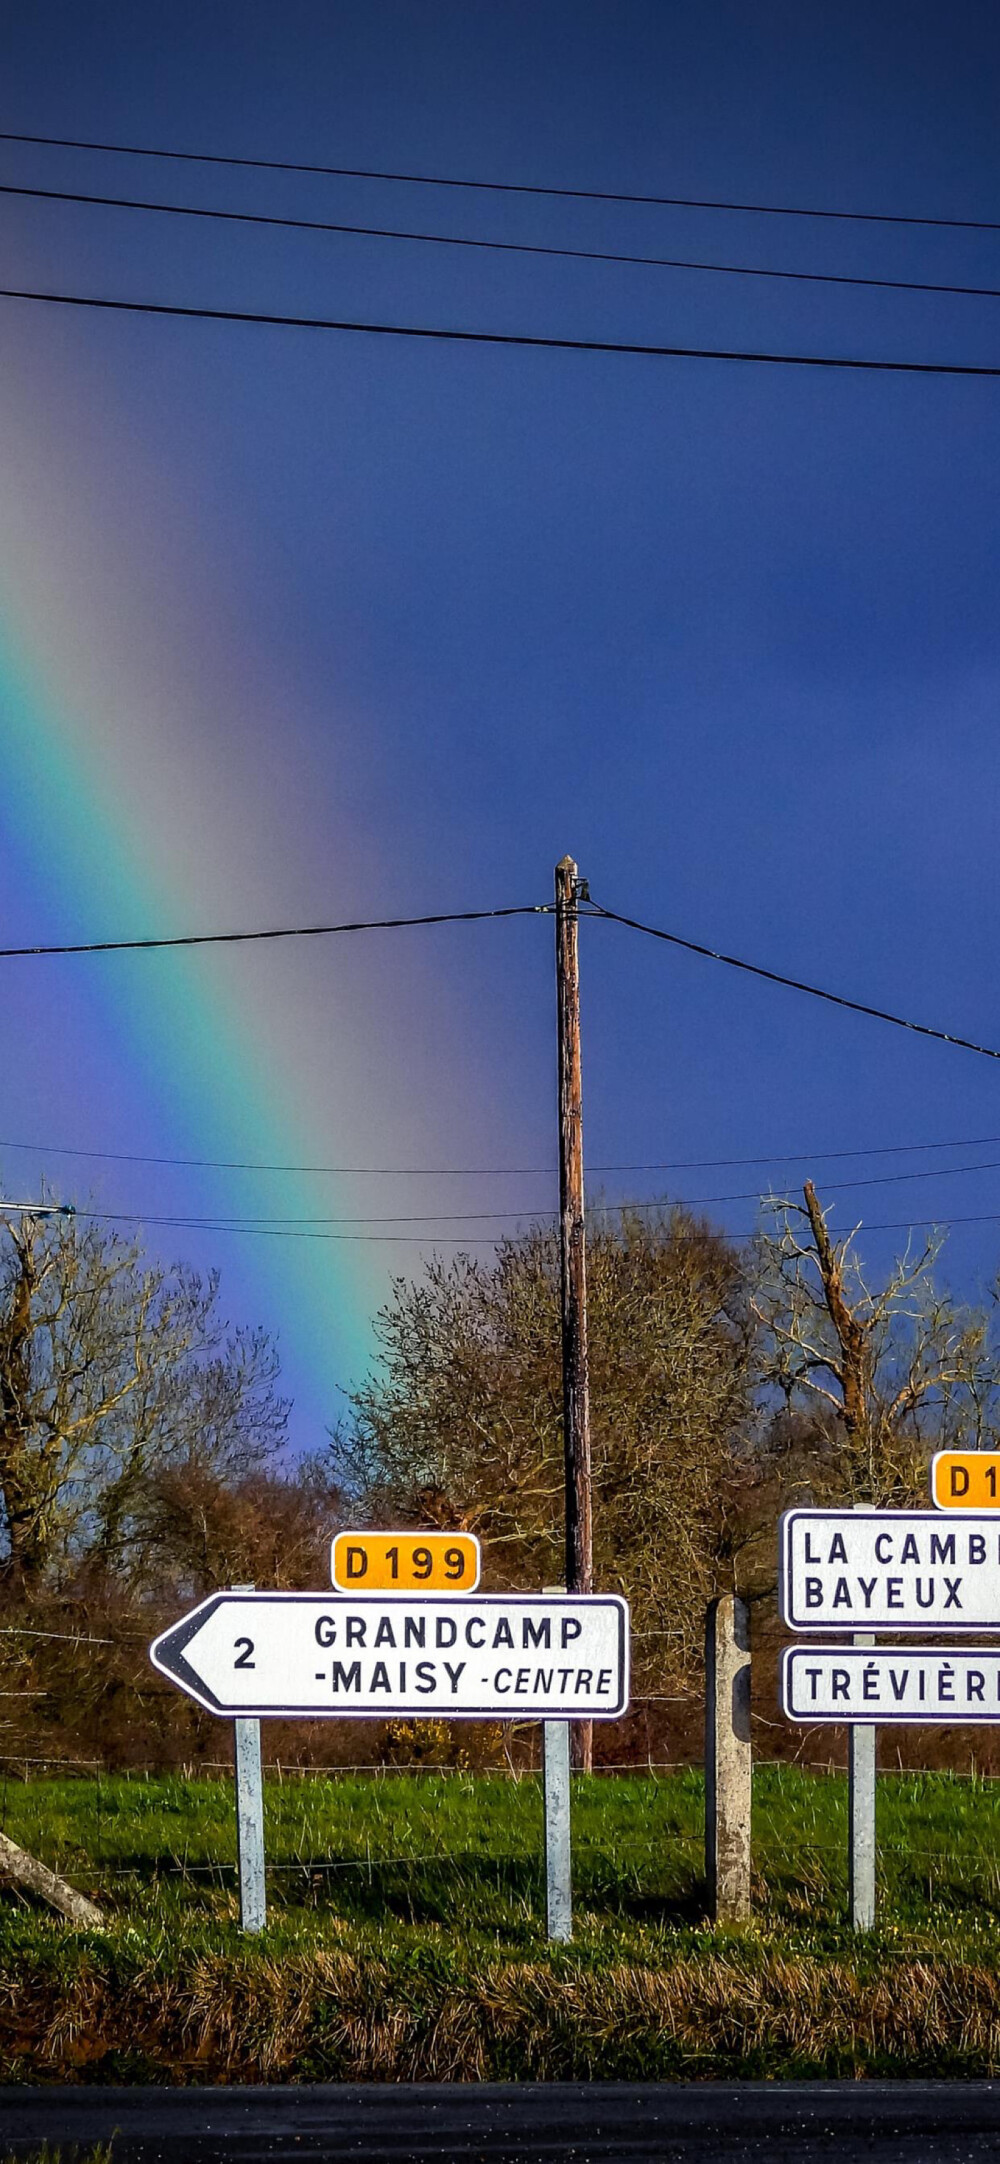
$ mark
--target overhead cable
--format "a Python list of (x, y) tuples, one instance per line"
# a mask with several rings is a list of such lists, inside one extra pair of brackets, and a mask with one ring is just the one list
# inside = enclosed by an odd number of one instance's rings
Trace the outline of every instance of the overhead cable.
[[(191, 1231), (210, 1231), (215, 1238), (218, 1234), (339, 1244), (417, 1245), (427, 1249), (476, 1247), (495, 1248), (512, 1235), (462, 1234), (432, 1234), (341, 1232), (223, 1221), (205, 1221), (181, 1217), (137, 1217), (115, 1221)], [(855, 1230), (868, 1232), (928, 1230), (1000, 1222), (1000, 1212), (957, 1216), (937, 1216), (923, 1220), (877, 1221), (870, 1223), (859, 1220)], [(735, 1230), (725, 1227), (708, 1228), (724, 1239), (746, 1241), (759, 1238), (760, 1227)], [(539, 1228), (536, 1212), (534, 1229), (544, 1229), (557, 1239), (556, 1224)], [(768, 1199), (782, 1209), (788, 1198), (774, 1197)], [(524, 1212), (525, 1219), (531, 1219), (532, 1213)]]
[(561, 186), (348, 166), (222, 154), (8, 131), (0, 131), (0, 141), (248, 170), (262, 170), (501, 194), (785, 217), (973, 231), (1000, 231), (1000, 221), (755, 202)]
[(0, 298), (63, 307), (166, 318), (483, 346), (666, 359), (688, 359), (826, 370), (936, 377), (995, 379), (1000, 376), (1000, 366), (795, 353), (631, 341), (574, 338), (517, 332), (504, 332), (233, 309), (38, 290), (0, 287)]
[(990, 1048), (951, 1032), (904, 1018), (894, 1013), (794, 978), (683, 937), (667, 930), (649, 925), (594, 903), (581, 910), (580, 914), (619, 924), (656, 939), (762, 979), (800, 992), (834, 1005), (994, 1060), (1000, 1060), (1000, 1049)]
[(1000, 288), (994, 287), (723, 263), (655, 255), (511, 241), (315, 219), (72, 191), (0, 183), (0, 195), (94, 207), (110, 207), (196, 219), (312, 233), (383, 239), (441, 247), (635, 267), (661, 268), (703, 274), (953, 296), (1000, 298)]
[[(198, 947), (320, 937), (338, 934), (555, 914), (553, 903), (536, 904), (323, 924), (83, 942), (52, 943), (0, 948), (0, 960)], [(909, 1031), (999, 1061), (1000, 1051), (943, 1029), (924, 1024), (784, 974), (609, 909), (588, 899), (579, 909), (579, 915), (596, 921), (612, 922), (748, 974)]]
[[(258, 1214), (245, 1216), (152, 1216), (139, 1212), (124, 1212), (62, 1205), (62, 1209), (86, 1219), (111, 1222), (162, 1224), (183, 1224), (200, 1229), (229, 1229), (273, 1226), (435, 1225), (439, 1224), (519, 1222), (550, 1213), (533, 1208), (452, 1212), (438, 1211), (319, 1215), (303, 1217)], [(642, 1198), (630, 1198), (612, 1203), (592, 1202), (587, 1206), (592, 1215), (626, 1214), (630, 1212), (661, 1212), (669, 1208), (696, 1209), (747, 1200), (768, 1203), (774, 1196), (756, 1189), (716, 1195)], [(825, 1193), (1000, 1170), (1000, 1160), (959, 1166), (939, 1167), (824, 1182)], [(9, 1205), (0, 1200), (0, 1215), (9, 1207), (29, 1214), (60, 1214), (60, 1205)]]
[(201, 947), (323, 937), (332, 935), (478, 921), (553, 913), (552, 903), (355, 921), (245, 930), (131, 938), (97, 941), (41, 944), (0, 948), (0, 960)]
[[(139, 1164), (180, 1169), (204, 1169), (294, 1175), (350, 1177), (489, 1177), (556, 1176), (555, 1164), (520, 1166), (354, 1166), (280, 1163), (255, 1160), (219, 1160), (116, 1151), (0, 1139), (0, 1150), (11, 1150), (43, 1156), (68, 1156), (116, 1163)], [(1000, 1145), (1000, 1135), (832, 1150), (819, 1150), (706, 1160), (636, 1161), (613, 1163), (587, 1163), (586, 1172), (595, 1174), (723, 1169), (798, 1163), (808, 1164), (855, 1158), (880, 1157), (952, 1149)]]

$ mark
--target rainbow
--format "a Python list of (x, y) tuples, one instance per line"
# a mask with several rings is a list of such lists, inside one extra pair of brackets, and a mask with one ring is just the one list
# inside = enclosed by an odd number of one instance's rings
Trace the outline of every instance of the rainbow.
[[(329, 835), (305, 834), (300, 852), (269, 831), (269, 777), (254, 770), (260, 747), (278, 741), (292, 761), (309, 755), (284, 718), (287, 699), (262, 658), (208, 629), (220, 603), (198, 591), (207, 553), (170, 477), (150, 469), (139, 442), (120, 443), (87, 350), (67, 360), (23, 321), (12, 329), (0, 402), (0, 829), (7, 886), (5, 944), (236, 928), (295, 913), (300, 853), (314, 865), (313, 898), (330, 857)], [(436, 1146), (426, 1119), (447, 1120), (447, 1107), (406, 1117), (402, 1105), (436, 1098), (432, 1089), (401, 1091), (383, 1022), (372, 1021), (356, 966), (357, 962), (286, 946), (6, 963), (12, 1000), (35, 1000), (40, 1042), (22, 1048), (40, 1075), (59, 1052), (58, 1001), (66, 999), (68, 1048), (83, 1011), (127, 1140), (88, 1079), (45, 1141), (294, 1165), (387, 1160)], [(371, 1319), (400, 1251), (349, 1239), (222, 1237), (215, 1252), (242, 1316), (276, 1329), (298, 1402), (296, 1436), (315, 1445), (372, 1353)], [(394, 1207), (298, 1174), (276, 1183), (208, 1172), (198, 1175), (198, 1214), (306, 1216)], [(338, 835), (336, 885), (324, 889), (323, 912), (354, 901), (351, 876), (366, 869), (356, 836)], [(60, 1158), (45, 1166), (53, 1185), (82, 1201), (93, 1174)], [(23, 1101), (8, 1078), (0, 1101), (1, 1135), (24, 1133)], [(377, 965), (412, 977), (424, 964), (412, 950)], [(7, 1194), (26, 1176), (22, 1158), (2, 1164)], [(186, 1239), (177, 1231), (154, 1236), (159, 1252)], [(10, 971), (34, 972), (30, 996)], [(348, 742), (357, 716), (339, 720)], [(131, 1193), (145, 1180), (132, 1167)]]
[[(239, 998), (220, 956), (194, 951), (76, 961), (98, 980), (90, 987), (117, 1055), (131, 1068), (123, 1087), (157, 1105), (166, 1130), (207, 1156), (297, 1164), (320, 1161), (331, 1130), (324, 1120), (321, 1135), (296, 1086), (294, 1056), (275, 1061), (272, 1030), (258, 1036), (254, 1008)], [(21, 858), (25, 890), (35, 887), (46, 936), (110, 937), (232, 921), (230, 914), (206, 916), (163, 875), (138, 808), (87, 752), (85, 718), (70, 711), (15, 650), (8, 630), (0, 635), (0, 747), (4, 777), (2, 819), (8, 854)], [(280, 1337), (291, 1348), (297, 1373), (314, 1378), (317, 1413), (333, 1416), (337, 1389), (355, 1377), (370, 1351), (370, 1315), (381, 1289), (380, 1275), (360, 1247), (349, 1260), (333, 1241), (274, 1241), (275, 1254), (249, 1264), (267, 1310), (280, 1312)], [(290, 1219), (330, 1212), (329, 1188), (294, 1174), (282, 1181), (280, 1209)], [(269, 1214), (274, 1204), (251, 1195), (246, 1180), (214, 1178), (219, 1215)], [(51, 969), (51, 962), (6, 964), (7, 968)], [(50, 1177), (65, 1190), (66, 1182), (55, 1161)], [(240, 1253), (240, 1275), (248, 1272), (248, 1257)]]

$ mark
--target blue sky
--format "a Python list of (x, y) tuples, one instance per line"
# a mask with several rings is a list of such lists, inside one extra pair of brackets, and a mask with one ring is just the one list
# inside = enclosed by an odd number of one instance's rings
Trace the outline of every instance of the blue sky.
[[(24, 552), (52, 582), (59, 656), (84, 621), (150, 774), (201, 809), (201, 861), (236, 805), (229, 921), (356, 916), (547, 899), (554, 860), (571, 849), (603, 903), (997, 1045), (998, 384), (402, 343), (53, 313), (2, 302), (15, 400), (6, 446), (28, 539), (9, 530), (14, 630)], [(994, 8), (574, 5), (294, 5), (279, 8), (35, 8), (7, 28), (3, 117), (10, 130), (487, 179), (973, 219), (997, 217), (999, 26)], [(819, 1183), (937, 1166), (935, 1178), (836, 1193), (836, 1223), (998, 1213), (996, 1224), (954, 1228), (946, 1273), (971, 1292), (1000, 1258), (1000, 1169), (945, 1177), (944, 1166), (1000, 1160), (1000, 1143), (893, 1162), (824, 1163), (822, 1152), (1000, 1135), (1000, 1076), (995, 1065), (832, 1011), (604, 925), (584, 935), (587, 1145), (595, 1165), (810, 1153), (800, 1167), (601, 1176), (606, 1193), (732, 1195), (811, 1170)], [(185, 302), (574, 336), (994, 363), (1000, 302), (508, 258), (347, 237), (272, 234), (6, 198), (3, 282)], [(282, 1054), (315, 1111), (332, 1061), (352, 1075), (310, 1141), (332, 1165), (554, 1166), (551, 932), (544, 922), (374, 940), (362, 953), (233, 962), (226, 992), (250, 1020), (283, 999)], [(0, 178), (12, 182), (727, 262), (1000, 287), (1000, 235), (573, 202), (171, 164), (4, 144)], [(128, 1030), (126, 1003), (40, 973), (6, 992), (22, 1060), (2, 1085), (6, 1136), (166, 1155), (225, 1155), (226, 1102), (176, 1101)], [(355, 1331), (310, 1360), (294, 1342), (291, 1244), (188, 1233), (176, 1250), (222, 1262), (230, 1307), (281, 1332), (302, 1441), (315, 1440), (366, 1352)], [(316, 1180), (315, 1210), (375, 1215), (550, 1207), (552, 1169), (528, 1177)], [(91, 1164), (105, 1207), (196, 1214), (300, 1212), (301, 1190), (213, 1175)], [(89, 935), (88, 893), (60, 891), (40, 846), (11, 833), (2, 903), (11, 938)], [(369, 1309), (393, 1268), (417, 1267), (429, 1221), (363, 1252)], [(198, 901), (187, 834), (165, 835), (166, 910)], [(1, 1161), (8, 1189), (55, 1166), (42, 1149)], [(753, 1201), (730, 1200), (715, 1213), (736, 1230), (754, 1222)], [(867, 1250), (877, 1264), (904, 1235), (872, 1230)]]

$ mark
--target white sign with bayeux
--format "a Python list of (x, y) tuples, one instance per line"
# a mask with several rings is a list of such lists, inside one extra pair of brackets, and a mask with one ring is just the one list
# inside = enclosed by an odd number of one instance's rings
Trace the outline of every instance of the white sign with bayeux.
[(971, 1631), (1000, 1630), (1000, 1528), (996, 1515), (970, 1513), (946, 1520), (940, 1512), (792, 1509), (780, 1520), (779, 1601), (783, 1621), (794, 1630)]

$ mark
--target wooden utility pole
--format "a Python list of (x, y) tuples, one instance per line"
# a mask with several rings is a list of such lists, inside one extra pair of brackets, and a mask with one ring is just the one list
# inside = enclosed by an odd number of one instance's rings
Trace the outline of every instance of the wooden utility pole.
[[(574, 860), (566, 855), (555, 868), (556, 968), (558, 1024), (558, 1097), (560, 1189), (561, 1325), (565, 1486), (566, 1590), (586, 1594), (592, 1591), (592, 1507), (587, 1322), (579, 966), (578, 961), (578, 903), (585, 888)], [(580, 1763), (585, 1772), (592, 1767), (592, 1722), (579, 1723)]]

